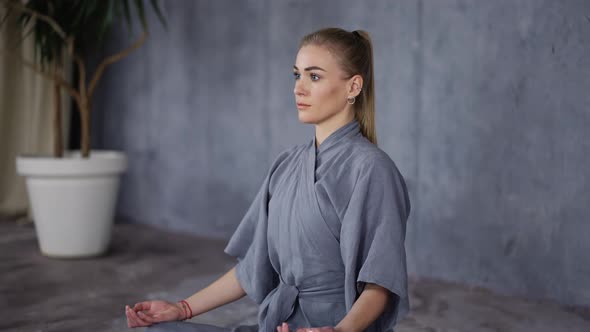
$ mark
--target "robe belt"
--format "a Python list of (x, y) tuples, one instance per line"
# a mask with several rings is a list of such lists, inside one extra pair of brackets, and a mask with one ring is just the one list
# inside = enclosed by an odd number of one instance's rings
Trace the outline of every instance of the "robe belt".
[(276, 331), (276, 327), (289, 318), (293, 311), (298, 298), (305, 299), (316, 302), (344, 302), (345, 298), (344, 279), (344, 272), (330, 272), (311, 277), (303, 285), (296, 286), (288, 284), (281, 278), (278, 286), (268, 294), (261, 306), (261, 314), (266, 313), (260, 327), (264, 327), (264, 332), (272, 332)]

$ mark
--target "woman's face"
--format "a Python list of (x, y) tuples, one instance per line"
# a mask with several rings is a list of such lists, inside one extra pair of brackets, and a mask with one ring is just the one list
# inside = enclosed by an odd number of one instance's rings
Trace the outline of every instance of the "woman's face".
[(297, 55), (294, 67), (295, 87), (294, 92), (297, 105), (299, 120), (304, 123), (308, 123), (319, 124), (348, 109), (347, 99), (349, 95), (350, 85), (349, 80), (346, 79), (346, 74), (340, 69), (334, 56), (324, 47), (312, 45), (302, 46)]

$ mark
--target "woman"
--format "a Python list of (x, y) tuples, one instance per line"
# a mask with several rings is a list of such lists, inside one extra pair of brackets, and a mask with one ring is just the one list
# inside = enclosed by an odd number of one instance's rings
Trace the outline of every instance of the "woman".
[(377, 147), (374, 123), (374, 83), (372, 45), (368, 34), (363, 31), (350, 32), (335, 28), (328, 28), (307, 35), (302, 40), (294, 68), (296, 102), (300, 122), (315, 124), (315, 137), (307, 144), (296, 146), (281, 153), (273, 163), (252, 205), (227, 245), (225, 252), (238, 258), (236, 266), (205, 289), (178, 303), (151, 301), (139, 303), (132, 308), (126, 307), (128, 326), (134, 327), (187, 319), (248, 295), (259, 304), (258, 325), (226, 329), (207, 325), (178, 322), (157, 324), (149, 328), (155, 331), (261, 331), (265, 332), (312, 331), (392, 331), (395, 324), (408, 310), (406, 261), (404, 245), (406, 222), (411, 208), (404, 179), (391, 159)]

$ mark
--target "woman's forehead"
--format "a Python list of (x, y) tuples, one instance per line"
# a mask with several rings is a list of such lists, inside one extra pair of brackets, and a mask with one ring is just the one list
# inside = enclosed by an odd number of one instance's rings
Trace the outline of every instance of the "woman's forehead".
[(328, 48), (320, 46), (314, 45), (307, 45), (300, 48), (296, 58), (295, 66), (300, 70), (304, 70), (306, 68), (314, 66), (321, 67), (327, 71), (331, 69), (333, 70), (337, 67), (337, 63), (336, 59), (333, 55)]

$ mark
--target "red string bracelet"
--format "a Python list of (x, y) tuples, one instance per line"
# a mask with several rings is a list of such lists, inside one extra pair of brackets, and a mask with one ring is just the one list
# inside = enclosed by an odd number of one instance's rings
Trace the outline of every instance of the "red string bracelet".
[(188, 309), (190, 313), (190, 316), (187, 318), (184, 319), (189, 319), (193, 317), (193, 313), (191, 308), (187, 301), (183, 300), (180, 301), (180, 302), (185, 304)]
[(183, 311), (183, 316), (181, 320), (186, 320), (187, 318), (188, 313), (185, 305), (182, 301), (180, 301), (176, 302), (180, 305)]

